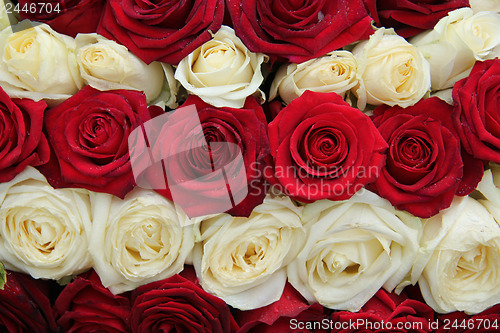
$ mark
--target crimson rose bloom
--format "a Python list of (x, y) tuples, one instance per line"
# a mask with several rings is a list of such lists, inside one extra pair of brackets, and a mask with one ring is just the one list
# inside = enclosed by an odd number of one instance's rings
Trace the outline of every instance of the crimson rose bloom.
[[(19, 12), (21, 19), (28, 19), (32, 21), (42, 22), (48, 24), (55, 30), (61, 33), (74, 37), (79, 33), (95, 33), (104, 7), (104, 0), (19, 0), (20, 8), (28, 8), (28, 10), (22, 10)], [(32, 11), (30, 8), (36, 8)]]
[[(190, 96), (179, 109), (161, 117), (169, 117), (167, 122), (160, 123), (157, 136), (149, 134), (153, 156), (162, 156), (165, 168), (149, 167), (148, 181), (158, 192), (181, 206), (190, 217), (225, 212), (240, 216), (249, 216), (255, 206), (263, 202), (266, 192), (263, 172), (265, 159), (269, 152), (266, 118), (261, 106), (254, 97), (248, 97), (243, 108), (239, 109), (214, 107), (204, 102), (198, 96)], [(166, 171), (166, 189), (155, 186), (163, 181), (162, 170)], [(189, 107), (193, 107), (193, 113), (184, 112)], [(153, 125), (158, 118), (151, 120)], [(155, 126), (146, 126), (148, 130)], [(138, 185), (143, 186), (139, 180)]]
[(150, 283), (139, 287), (133, 291), (132, 296), (133, 303), (131, 317), (131, 325), (133, 333), (166, 332), (204, 332), (208, 333), (235, 332), (238, 327), (226, 303), (220, 299), (207, 293), (195, 282), (196, 278), (192, 267), (186, 267), (182, 273), (167, 279)]
[(44, 332), (56, 332), (56, 325), (49, 298), (50, 285), (48, 281), (38, 280), (34, 279), (27, 275), (13, 272), (7, 272), (7, 283), (0, 292), (0, 332), (18, 333), (31, 332), (35, 333)]
[(128, 135), (135, 128), (151, 118), (147, 107), (145, 95), (139, 91), (120, 90), (101, 92), (89, 86), (86, 86), (76, 94), (56, 107), (47, 111), (45, 121), (46, 130), (54, 153), (49, 163), (40, 170), (54, 187), (81, 187), (98, 192), (103, 192), (112, 194), (122, 198), (133, 188), (135, 184), (128, 152)]
[(457, 82), (453, 89), (453, 99), (455, 103), (455, 114), (454, 121), (456, 129), (459, 133), (462, 144), (466, 151), (475, 158), (487, 161), (492, 161), (496, 163), (500, 163), (500, 111), (498, 102), (500, 98), (500, 61), (497, 57), (496, 59), (482, 62), (476, 62), (469, 76)]
[(77, 277), (63, 289), (56, 300), (54, 308), (57, 316), (57, 324), (67, 332), (79, 332), (83, 333), (90, 332), (130, 332), (128, 322), (130, 311), (130, 304), (128, 299), (119, 295), (114, 295), (106, 288), (102, 286), (99, 276), (92, 270)]
[(43, 126), (43, 117), (47, 105), (44, 101), (37, 102), (27, 99), (11, 99), (0, 87), (0, 182), (6, 182), (11, 180), (27, 166), (39, 166), (48, 162), (50, 155), (50, 150), (47, 139), (42, 132)]
[(361, 0), (306, 0), (302, 1), (286, 0), (269, 1), (265, 0), (227, 0), (228, 9), (231, 16), (236, 34), (251, 51), (264, 53), (271, 56), (273, 60), (284, 58), (297, 63), (318, 57), (356, 41), (368, 38), (373, 31), (371, 27), (371, 20)]
[(269, 124), (269, 136), (273, 168), (271, 172), (266, 172), (269, 181), (284, 193), (299, 201), (311, 201), (323, 199), (346, 200), (368, 183), (375, 180), (385, 162), (386, 143), (368, 116), (350, 106), (336, 93), (319, 93), (307, 91), (279, 112), (275, 119)]
[(454, 129), (452, 121), (453, 107), (436, 97), (419, 101), (416, 105), (404, 109), (398, 106), (393, 107), (381, 106), (374, 110), (373, 122), (389, 145), (386, 165), (380, 176), (373, 184), (375, 191), (381, 196), (387, 199), (399, 209), (403, 209), (419, 217), (427, 218), (437, 213), (442, 209), (449, 207), (458, 188), (463, 175), (463, 165), (460, 147), (460, 141)]
[(108, 0), (105, 7), (104, 13), (98, 28), (98, 33), (125, 46), (133, 53), (148, 64), (156, 60), (174, 65), (176, 65), (186, 56), (211, 38), (210, 32), (215, 33), (221, 26), (224, 14), (224, 0), (183, 0), (177, 1), (163, 0), (157, 1), (135, 0)]
[[(267, 333), (278, 332), (287, 332), (290, 330), (291, 320), (295, 319), (297, 324), (303, 325), (307, 322), (320, 322), (326, 318), (325, 313), (325, 308), (317, 303), (309, 304), (303, 298), (288, 282), (285, 286), (282, 297), (276, 302), (264, 307), (248, 311), (238, 311), (235, 316), (240, 326), (238, 333), (255, 332)], [(304, 330), (301, 332), (312, 332), (309, 330)]]
[[(338, 312), (334, 312), (331, 317), (334, 323), (331, 333), (364, 332), (375, 332), (379, 333), (386, 332), (399, 332), (403, 333), (412, 332), (418, 333), (433, 332), (429, 324), (434, 321), (434, 311), (427, 305), (417, 300), (411, 299), (406, 296), (404, 292), (399, 295), (392, 293), (388, 293), (384, 290), (379, 290), (372, 299), (365, 304), (359, 312), (353, 313), (344, 311)], [(353, 329), (352, 323), (357, 323)]]
[(425, 30), (432, 29), (439, 20), (450, 12), (456, 9), (469, 6), (469, 0), (375, 0), (363, 0), (370, 14), (373, 18), (378, 26), (390, 28), (394, 28), (399, 35), (405, 37), (411, 37)]

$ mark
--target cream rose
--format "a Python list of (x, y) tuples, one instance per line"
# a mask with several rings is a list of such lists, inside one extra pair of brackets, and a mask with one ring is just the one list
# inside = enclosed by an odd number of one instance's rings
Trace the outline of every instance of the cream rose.
[(45, 24), (33, 23), (25, 19), (14, 27), (14, 33), (10, 26), (0, 32), (0, 84), (9, 96), (13, 98), (27, 98), (37, 101), (43, 99), (52, 104), (57, 104), (68, 98), (84, 85), (78, 69), (75, 56), (75, 43), (73, 38), (58, 33)]
[(474, 13), (476, 13), (482, 11), (488, 11), (499, 12), (500, 14), (500, 0), (469, 0), (470, 6)]
[(165, 63), (163, 67), (158, 61), (147, 65), (136, 56), (130, 52), (126, 47), (97, 34), (78, 34), (75, 39), (76, 45), (76, 59), (80, 69), (80, 73), (85, 83), (99, 90), (110, 90), (123, 89), (144, 91), (149, 104), (159, 97), (164, 89), (167, 107), (175, 107), (175, 96), (178, 86), (173, 76), (173, 68)]
[(285, 267), (295, 256), (299, 250), (305, 236), (300, 217), (301, 209), (293, 204), (288, 197), (273, 197), (267, 196), (262, 204), (256, 207), (248, 218), (236, 217), (226, 214), (221, 214), (201, 222), (201, 242), (195, 247), (193, 262), (202, 287), (207, 291), (221, 298), (227, 303), (236, 308), (243, 310), (255, 309), (269, 304), (276, 301), (280, 298), (286, 282), (286, 276)]
[(100, 277), (104, 286), (109, 288), (115, 294), (131, 290), (141, 285), (170, 277), (182, 271), (187, 257), (193, 249), (195, 236), (194, 229), (190, 224), (188, 217), (174, 206), (171, 202), (155, 192), (140, 189), (136, 189), (126, 196), (124, 200), (107, 194), (95, 193), (92, 198), (94, 214), (93, 225), (89, 245), (89, 250), (94, 262), (94, 268)]
[(0, 30), (1, 30), (14, 24), (18, 21), (19, 17), (18, 13), (14, 10), (14, 6), (11, 1), (7, 0), (0, 0)]
[(382, 287), (391, 292), (402, 281), (410, 270), (413, 261), (417, 254), (421, 225), (420, 220), (405, 212), (395, 210), (388, 201), (367, 190), (362, 190), (346, 201), (337, 202), (326, 200), (322, 200), (305, 206), (303, 216), (308, 237), (303, 248), (296, 258), (287, 268), (289, 282), (310, 302), (317, 302), (326, 307), (339, 310), (357, 311)]
[(488, 210), (476, 200), (470, 197), (456, 197), (450, 208), (446, 209), (425, 222), (421, 248), (412, 270), (412, 283), (418, 282), (421, 291), (426, 303), (439, 313), (446, 313), (456, 311), (464, 311), (470, 314), (481, 312), (491, 306), (500, 302), (500, 264), (500, 227)]
[(359, 85), (352, 90), (358, 98), (358, 108), (363, 110), (367, 104), (376, 105), (386, 104), (390, 106), (398, 105), (402, 107), (407, 107), (415, 104), (427, 94), (430, 89), (430, 71), (429, 64), (420, 52), (403, 38), (395, 34), (393, 30), (381, 28), (375, 32), (368, 41), (360, 42), (352, 51), (358, 62), (359, 69), (358, 73)]
[(80, 273), (91, 267), (91, 262), (87, 247), (89, 233), (91, 226), (91, 212), (89, 195), (87, 190), (79, 189), (53, 189), (36, 169), (29, 167), (9, 182), (0, 184), (0, 259), (8, 269), (29, 274), (35, 278), (58, 279)]
[(500, 56), (500, 14), (492, 12), (481, 12), (474, 14), (470, 8), (461, 8), (451, 12), (440, 20), (432, 30), (420, 34), (409, 41), (416, 46), (429, 62), (431, 67), (432, 90), (440, 90), (451, 88), (459, 80), (468, 76), (475, 62), (493, 58)]
[(347, 51), (334, 51), (325, 56), (298, 64), (291, 63), (280, 67), (272, 83), (270, 91), (270, 100), (274, 99), (278, 94), (287, 105), (294, 99), (300, 96), (307, 90), (318, 92), (334, 92), (344, 97), (347, 92), (352, 88), (357, 85), (357, 62), (351, 52)]
[(255, 94), (265, 98), (259, 87), (263, 81), (261, 66), (267, 57), (263, 54), (250, 52), (235, 34), (233, 29), (223, 25), (212, 39), (191, 53), (180, 62), (175, 72), (175, 77), (189, 93), (196, 95), (209, 104), (219, 107), (225, 107), (242, 108), (246, 97)]

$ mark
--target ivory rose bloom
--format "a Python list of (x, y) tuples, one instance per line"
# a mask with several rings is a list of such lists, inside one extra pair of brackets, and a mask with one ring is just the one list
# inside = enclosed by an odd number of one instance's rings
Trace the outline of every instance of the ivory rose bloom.
[(261, 70), (261, 64), (267, 59), (263, 53), (251, 53), (235, 34), (233, 29), (223, 25), (211, 39), (191, 53), (180, 62), (175, 72), (175, 77), (189, 93), (199, 96), (205, 102), (217, 107), (225, 107), (242, 108), (247, 97), (254, 94), (264, 97), (259, 87), (263, 81), (263, 76)]
[(484, 206), (470, 196), (465, 197), (456, 197), (450, 208), (441, 212), (425, 222), (419, 255), (415, 261), (412, 272), (412, 283), (418, 282), (421, 291), (426, 303), (439, 313), (446, 313), (456, 311), (464, 311), (468, 313), (478, 313), (500, 302), (500, 281), (498, 277), (500, 273), (500, 227), (493, 217)]
[(135, 55), (128, 51), (126, 47), (97, 34), (78, 34), (75, 39), (76, 45), (76, 59), (80, 69), (80, 73), (85, 83), (101, 91), (123, 89), (144, 91), (148, 103), (158, 98), (165, 84), (165, 98), (168, 106), (175, 107), (175, 94), (177, 89), (177, 85), (173, 75), (173, 68), (169, 65), (162, 66), (159, 62), (153, 62), (147, 65)]
[(494, 58), (500, 55), (500, 14), (492, 12), (479, 12), (475, 14), (471, 8), (461, 8), (451, 12), (440, 20), (432, 30), (423, 33), (411, 39), (411, 43), (416, 46), (430, 63), (431, 73), (432, 90), (440, 90), (451, 88), (459, 80), (468, 76), (475, 62)]
[(262, 204), (256, 207), (248, 218), (240, 217), (233, 217), (227, 214), (220, 214), (202, 221), (200, 242), (195, 248), (193, 263), (202, 287), (207, 291), (222, 299), (232, 306), (241, 310), (249, 310), (265, 306), (280, 299), (286, 282), (285, 266), (295, 257), (300, 248), (305, 235), (300, 218), (301, 209), (293, 204), (288, 197), (273, 197), (267, 196)]
[(472, 9), (474, 13), (476, 13), (482, 11), (490, 11), (499, 12), (500, 14), (500, 0), (470, 0), (469, 2)]
[(302, 95), (307, 90), (318, 92), (334, 92), (344, 97), (349, 90), (357, 85), (357, 62), (351, 52), (347, 51), (334, 51), (325, 56), (298, 64), (292, 63), (282, 66), (277, 72), (271, 87), (270, 95), (270, 99), (274, 99), (278, 94), (287, 105), (294, 99)]
[(352, 51), (358, 62), (359, 70), (359, 86), (353, 89), (354, 94), (358, 97), (358, 108), (363, 110), (367, 104), (376, 105), (385, 104), (391, 106), (397, 105), (404, 107), (413, 105), (425, 96), (430, 89), (430, 71), (429, 64), (419, 51), (402, 37), (395, 34), (393, 30), (381, 28), (375, 32), (368, 41), (360, 42)]
[(94, 268), (100, 277), (103, 285), (116, 294), (131, 290), (141, 285), (154, 281), (165, 279), (182, 271), (187, 257), (193, 248), (195, 239), (193, 226), (189, 227), (189, 218), (181, 211), (176, 210), (173, 203), (155, 192), (137, 188), (126, 196), (124, 200), (108, 194), (94, 193), (92, 198), (94, 215), (92, 230), (89, 245), (89, 250), (94, 262)]
[(417, 254), (421, 223), (419, 219), (405, 212), (395, 210), (388, 201), (367, 190), (362, 190), (346, 201), (338, 202), (323, 200), (306, 205), (303, 212), (303, 218), (308, 236), (305, 244), (296, 258), (287, 268), (289, 282), (310, 302), (317, 302), (328, 308), (339, 310), (357, 311), (382, 287), (391, 292), (403, 279), (410, 270), (413, 261)]
[(68, 98), (79, 90), (84, 85), (78, 69), (75, 56), (75, 43), (73, 38), (58, 33), (45, 24), (34, 23), (25, 20), (15, 25), (14, 34), (12, 28), (8, 27), (0, 32), (0, 85), (11, 98), (27, 98), (37, 101), (45, 98), (49, 104), (57, 104)]
[(53, 189), (36, 169), (28, 167), (9, 182), (0, 184), (0, 261), (4, 263), (7, 269), (23, 272), (29, 274), (35, 278), (58, 279), (83, 272), (92, 266), (87, 247), (88, 239), (88, 233), (91, 227), (91, 212), (89, 195), (87, 190), (79, 189)]

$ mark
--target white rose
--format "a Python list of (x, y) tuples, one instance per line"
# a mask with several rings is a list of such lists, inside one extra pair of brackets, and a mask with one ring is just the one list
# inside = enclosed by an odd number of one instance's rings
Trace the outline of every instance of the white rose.
[(159, 62), (153, 62), (149, 65), (147, 65), (135, 55), (128, 51), (126, 47), (104, 37), (94, 33), (95, 34), (78, 34), (75, 39), (76, 45), (76, 59), (80, 69), (80, 73), (85, 83), (99, 90), (112, 90), (123, 89), (144, 91), (148, 103), (156, 99), (160, 94), (165, 84), (168, 95), (168, 100), (167, 105), (171, 106), (175, 101), (175, 96), (177, 85), (173, 75), (172, 66), (164, 64), (164, 68)]
[(89, 250), (94, 262), (94, 268), (100, 277), (103, 285), (116, 294), (131, 290), (141, 285), (170, 277), (182, 271), (186, 260), (193, 248), (195, 235), (193, 226), (189, 227), (188, 218), (182, 211), (177, 210), (171, 202), (155, 192), (140, 189), (136, 189), (127, 195), (124, 200), (107, 194), (97, 193), (93, 194), (94, 220), (89, 245)]
[(87, 247), (88, 236), (91, 226), (91, 212), (89, 195), (87, 190), (79, 189), (53, 189), (36, 169), (29, 167), (9, 182), (0, 184), (0, 259), (8, 269), (27, 273), (36, 278), (58, 279), (83, 272), (92, 266)]
[(359, 70), (359, 86), (352, 90), (358, 98), (358, 108), (363, 110), (367, 104), (376, 105), (386, 104), (390, 106), (398, 105), (402, 107), (412, 106), (425, 96), (430, 89), (430, 71), (429, 64), (418, 50), (403, 38), (395, 34), (394, 31), (382, 28), (376, 31), (369, 39), (358, 44), (352, 51), (358, 62)]
[(444, 210), (425, 222), (419, 255), (415, 261), (412, 273), (412, 283), (418, 282), (419, 286), (426, 303), (439, 313), (446, 313), (456, 311), (464, 311), (470, 314), (478, 313), (500, 302), (500, 264), (500, 227), (490, 213), (477, 201), (470, 197), (456, 197), (450, 208)]
[(18, 21), (19, 17), (18, 13), (14, 10), (14, 6), (11, 1), (7, 0), (0, 0), (0, 30), (1, 30), (14, 24)]
[(459, 80), (468, 76), (475, 62), (493, 58), (500, 55), (500, 14), (489, 12), (480, 12), (476, 14), (469, 8), (461, 8), (451, 12), (440, 20), (432, 30), (420, 34), (410, 40), (412, 44), (416, 46), (429, 62), (431, 67), (432, 90), (440, 90), (451, 88)]
[(490, 169), (485, 170), (483, 177), (481, 181), (478, 185), (476, 189), (471, 195), (487, 208), (490, 213), (492, 214), (496, 221), (500, 224), (500, 188), (498, 187), (500, 184), (500, 165), (490, 162)]
[(417, 254), (421, 225), (420, 220), (405, 212), (395, 210), (388, 201), (367, 190), (362, 190), (346, 201), (337, 202), (326, 200), (322, 200), (305, 206), (303, 216), (308, 237), (303, 248), (296, 258), (287, 268), (290, 283), (310, 302), (317, 302), (326, 307), (339, 310), (357, 311), (382, 287), (391, 292), (401, 282), (410, 270), (413, 261)]
[(334, 92), (344, 97), (346, 93), (352, 88), (357, 85), (357, 62), (351, 52), (347, 51), (334, 51), (325, 56), (298, 64), (291, 63), (280, 67), (272, 83), (270, 91), (270, 100), (274, 99), (278, 94), (287, 105), (294, 99), (300, 96), (307, 90), (318, 92)]
[(265, 98), (259, 87), (263, 81), (263, 76), (261, 70), (261, 65), (267, 57), (261, 53), (251, 53), (235, 34), (233, 29), (223, 25), (212, 39), (191, 53), (180, 62), (175, 72), (175, 77), (189, 93), (199, 96), (206, 103), (219, 107), (225, 107), (242, 108), (247, 97), (256, 93), (263, 98)]
[(276, 301), (281, 297), (286, 281), (285, 267), (296, 255), (305, 236), (300, 217), (301, 209), (293, 204), (288, 197), (281, 197), (272, 198), (268, 195), (262, 204), (256, 207), (248, 218), (240, 217), (233, 217), (227, 214), (221, 214), (201, 222), (201, 242), (195, 248), (193, 256), (193, 262), (202, 287), (207, 291), (219, 297), (232, 306), (242, 310), (249, 310), (265, 306)]
[(476, 13), (482, 11), (487, 11), (500, 12), (500, 0), (469, 0), (470, 6), (474, 13)]
[(13, 27), (15, 32), (10, 26), (0, 32), (0, 84), (9, 96), (13, 98), (28, 98), (36, 101), (44, 99), (49, 103), (56, 104), (70, 97), (84, 85), (80, 76), (75, 56), (75, 43), (73, 38), (58, 33), (45, 24), (33, 23), (25, 19)]

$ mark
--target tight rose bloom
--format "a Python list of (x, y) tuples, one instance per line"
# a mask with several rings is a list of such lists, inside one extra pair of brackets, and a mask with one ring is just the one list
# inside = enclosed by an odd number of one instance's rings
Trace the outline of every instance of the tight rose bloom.
[(33, 23), (25, 19), (14, 26), (14, 33), (12, 27), (5, 28), (0, 34), (0, 85), (11, 98), (27, 98), (37, 101), (44, 99), (51, 105), (57, 105), (74, 94), (84, 85), (78, 69), (75, 56), (75, 43), (73, 38), (57, 33), (49, 26), (45, 24)]
[(28, 19), (32, 21), (41, 22), (48, 24), (55, 30), (63, 34), (74, 37), (79, 33), (92, 33), (96, 31), (104, 6), (105, 0), (64, 0), (60, 1), (54, 0), (19, 0), (19, 8), (31, 8), (28, 10), (19, 12), (21, 19)]
[[(449, 207), (460, 184), (464, 171), (461, 153), (460, 139), (454, 128), (452, 120), (453, 112), (453, 107), (436, 97), (419, 101), (416, 105), (407, 108), (382, 106), (376, 109), (373, 120), (382, 135), (389, 145), (386, 165), (383, 169), (379, 178), (373, 183), (373, 187), (379, 195), (387, 199), (399, 209), (405, 210), (419, 217), (426, 218), (436, 214), (443, 209)], [(482, 176), (479, 172), (477, 179), (479, 181)]]
[(199, 96), (205, 102), (218, 107), (228, 107), (239, 108), (243, 107), (246, 97), (256, 93), (260, 98), (264, 94), (258, 89), (264, 79), (261, 69), (261, 65), (266, 59), (263, 53), (251, 53), (235, 34), (232, 28), (223, 25), (212, 39), (195, 50), (180, 62), (175, 72), (175, 77), (189, 93)]
[(138, 186), (153, 189), (183, 208), (189, 217), (226, 212), (239, 216), (249, 216), (254, 207), (261, 203), (266, 193), (264, 173), (265, 161), (269, 153), (266, 118), (260, 104), (252, 97), (248, 97), (242, 109), (224, 108), (216, 108), (205, 103), (196, 96), (190, 96), (182, 106), (174, 112), (167, 113), (153, 119), (144, 126), (148, 140), (151, 144), (152, 162), (149, 155), (142, 154), (145, 150), (143, 132), (139, 129), (130, 137), (131, 159)]
[(375, 180), (385, 162), (386, 143), (368, 116), (350, 106), (337, 93), (318, 93), (306, 91), (301, 97), (297, 98), (279, 112), (277, 116), (269, 125), (269, 135), (272, 159), (272, 170), (267, 170), (266, 175), (272, 184), (286, 194), (299, 201), (312, 201), (321, 199), (346, 200), (368, 183)]
[(334, 51), (322, 57), (304, 62), (300, 64), (290, 64), (284, 65), (278, 70), (271, 86), (270, 99), (274, 99), (278, 95), (287, 105), (294, 99), (300, 96), (307, 90), (318, 92), (334, 92), (344, 97), (358, 83), (357, 72), (357, 62), (353, 55), (348, 51)]
[(200, 226), (201, 236), (193, 254), (193, 261), (200, 283), (205, 290), (222, 299), (230, 305), (241, 310), (250, 310), (268, 305), (280, 299), (286, 282), (286, 274), (285, 267), (294, 259), (304, 240), (305, 234), (300, 217), (301, 209), (294, 204), (288, 197), (274, 197), (268, 196), (261, 205), (257, 206), (248, 218), (234, 217), (227, 214), (220, 214), (202, 221)]
[(34, 279), (28, 275), (12, 272), (7, 272), (7, 284), (0, 291), (0, 332), (19, 333), (25, 332), (44, 333), (57, 332), (57, 327), (50, 303), (50, 284), (46, 281)]
[(316, 58), (359, 40), (367, 38), (373, 31), (370, 18), (361, 0), (316, 1), (312, 0), (303, 1), (279, 0), (271, 2), (266, 0), (227, 0), (228, 8), (237, 35), (251, 51), (264, 53), (270, 56), (272, 60), (285, 59), (297, 63)]
[(55, 302), (54, 308), (57, 318), (57, 324), (67, 332), (83, 333), (90, 332), (107, 332), (114, 333), (130, 331), (129, 325), (130, 305), (128, 298), (118, 295), (113, 295), (107, 288), (103, 287), (98, 275), (93, 270), (76, 277), (73, 281), (65, 286), (58, 296)]
[(134, 179), (131, 167), (127, 143), (130, 132), (151, 118), (146, 102), (145, 96), (142, 92), (127, 90), (117, 90), (101, 92), (87, 85), (68, 100), (58, 106), (46, 112), (45, 125), (53, 152), (52, 160), (41, 170), (54, 187), (81, 187), (98, 192), (103, 192), (115, 195), (123, 198), (134, 186)]
[(29, 167), (9, 182), (0, 184), (0, 261), (4, 263), (7, 269), (28, 273), (35, 278), (58, 279), (83, 272), (91, 266), (91, 262), (87, 247), (91, 223), (90, 200), (88, 191), (81, 189), (53, 189), (36, 169)]
[(131, 290), (141, 285), (167, 278), (182, 271), (186, 259), (193, 249), (195, 241), (194, 227), (187, 227), (190, 223), (186, 215), (181, 211), (176, 209), (173, 203), (153, 191), (136, 189), (128, 194), (123, 200), (107, 194), (93, 194), (92, 199), (93, 213), (94, 217), (89, 242), (89, 251), (94, 263), (94, 267), (104, 286), (116, 294)]
[(456, 83), (453, 89), (453, 99), (455, 102), (455, 114), (454, 121), (456, 129), (459, 133), (462, 144), (465, 150), (475, 158), (487, 161), (492, 161), (496, 163), (500, 163), (500, 113), (498, 107), (497, 101), (500, 95), (499, 89), (500, 85), (500, 59), (494, 59), (483, 62), (477, 62), (474, 66), (470, 75), (466, 78)]
[(364, 110), (366, 104), (377, 105), (385, 104), (391, 106), (398, 105), (402, 107), (407, 107), (415, 104), (429, 92), (431, 83), (431, 76), (429, 64), (422, 54), (415, 47), (400, 36), (396, 35), (393, 31), (382, 28), (370, 37), (369, 41), (364, 41), (358, 44), (352, 51), (358, 62), (359, 85), (352, 91), (358, 97), (357, 105), (359, 109)]
[(182, 59), (211, 38), (211, 33), (215, 33), (221, 26), (224, 14), (224, 0), (200, 0), (176, 2), (166, 1), (124, 0), (107, 0), (105, 7), (97, 32), (105, 37), (116, 41), (125, 46), (134, 54), (148, 64), (155, 60), (173, 65), (177, 65)]
[(409, 0), (405, 1), (393, 0), (363, 0), (371, 16), (379, 27), (394, 28), (399, 35), (406, 38), (413, 36), (428, 29), (432, 29), (441, 18), (447, 15), (449, 11), (468, 6), (469, 0), (439, 0), (435, 1), (417, 0)]
[(413, 265), (412, 274), (412, 283), (418, 283), (426, 303), (439, 313), (447, 313), (455, 311), (463, 311), (470, 314), (478, 313), (500, 302), (500, 281), (498, 277), (500, 270), (498, 263), (500, 259), (500, 226), (494, 218), (482, 204), (469, 196), (461, 198), (457, 197), (453, 202), (450, 208), (427, 220), (424, 224), (423, 236), (421, 242), (421, 249)]
[(308, 237), (305, 244), (294, 260), (287, 268), (289, 282), (310, 302), (318, 302), (326, 307), (337, 310), (358, 311), (382, 287), (390, 292), (401, 283), (412, 267), (412, 263), (418, 253), (421, 230), (421, 220), (403, 211), (398, 211), (386, 200), (364, 189), (347, 201), (338, 202), (327, 200), (318, 201), (306, 205), (303, 212), (303, 219)]
[(43, 127), (43, 116), (47, 105), (44, 101), (36, 102), (26, 99), (11, 99), (0, 87), (0, 182), (6, 182), (11, 180), (28, 165), (35, 166), (43, 165), (48, 162), (50, 155), (50, 149), (46, 138), (42, 131)]
[(167, 279), (150, 283), (134, 290), (132, 294), (132, 306), (130, 322), (133, 333), (147, 333), (157, 331), (168, 332), (172, 331), (179, 332), (229, 333), (237, 332), (238, 327), (227, 304), (220, 299), (205, 292), (196, 282), (196, 277), (191, 268), (187, 268), (180, 274)]

